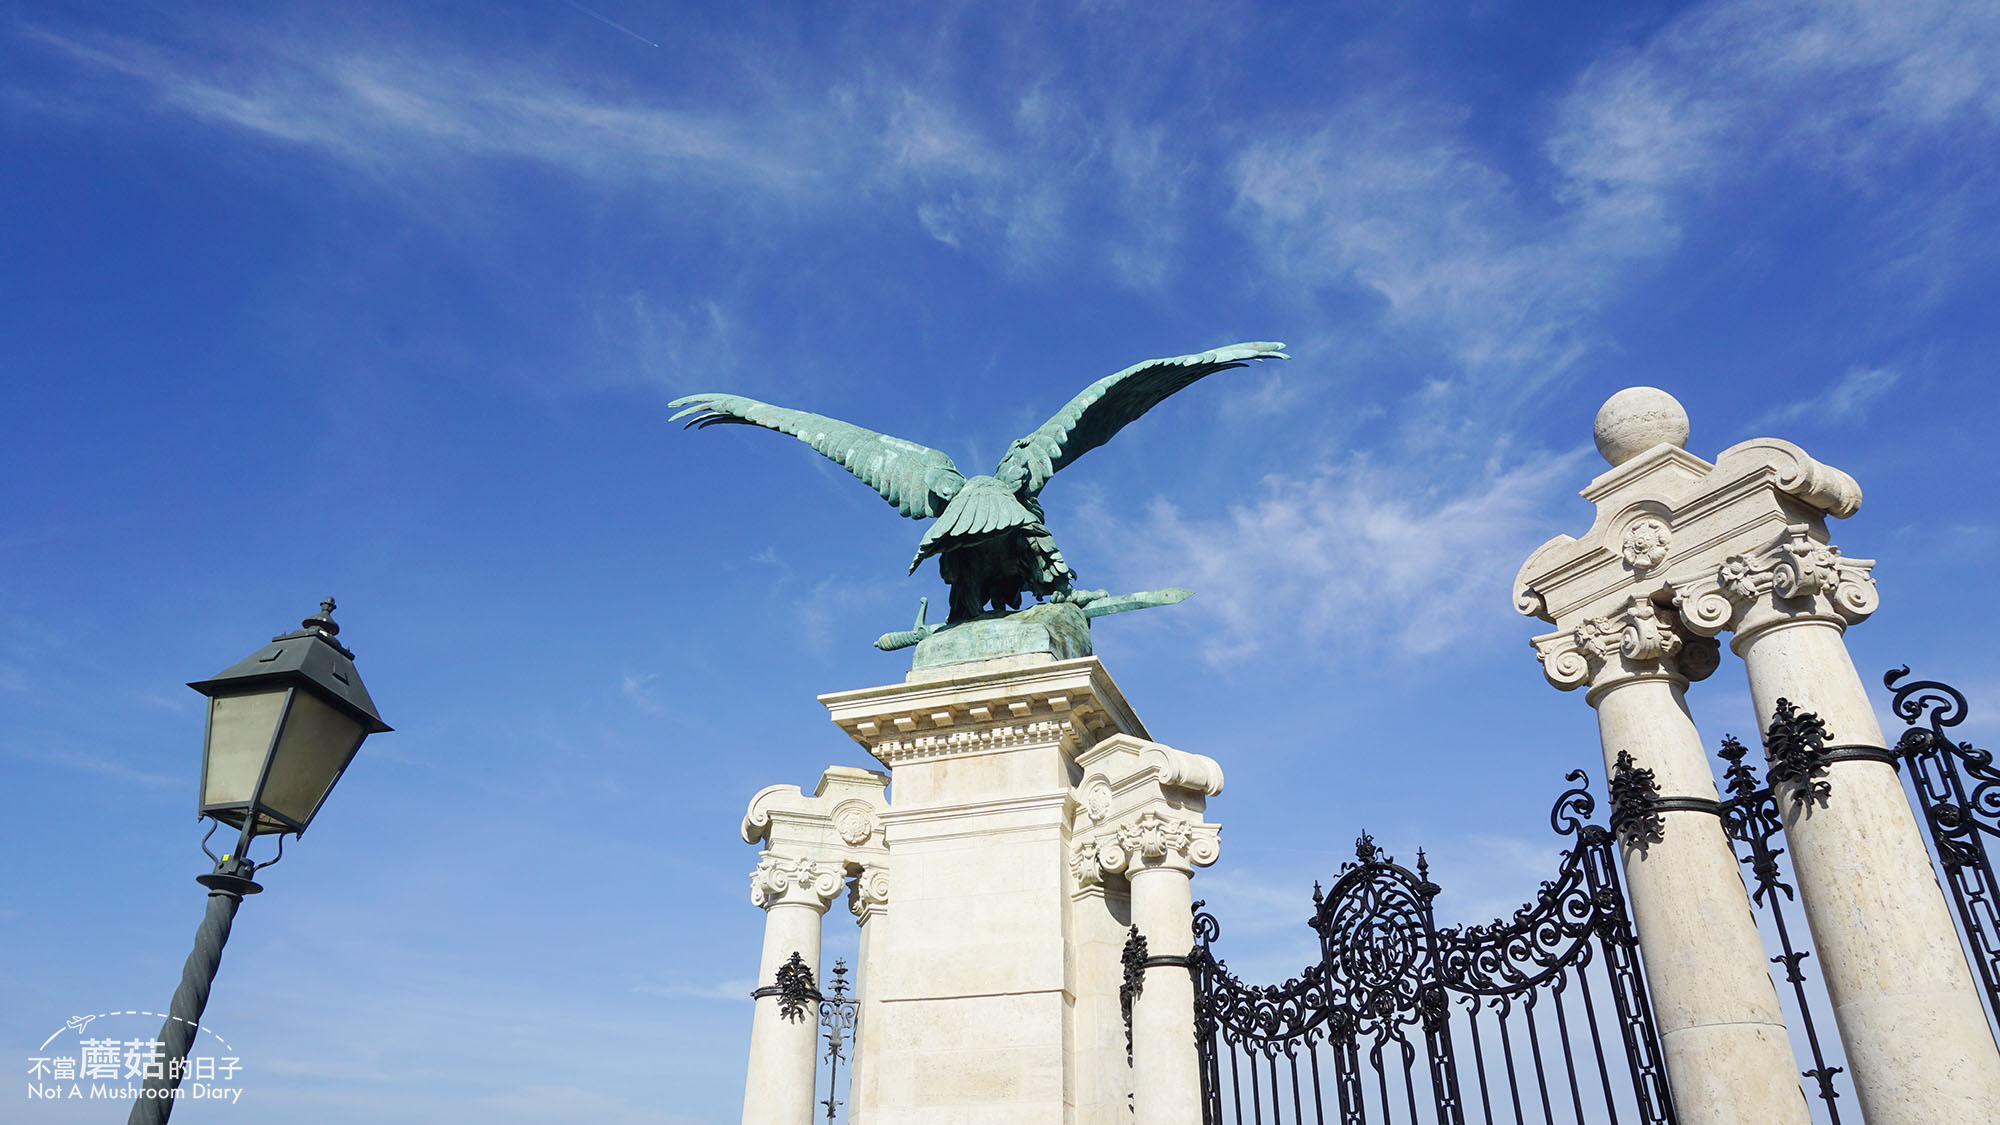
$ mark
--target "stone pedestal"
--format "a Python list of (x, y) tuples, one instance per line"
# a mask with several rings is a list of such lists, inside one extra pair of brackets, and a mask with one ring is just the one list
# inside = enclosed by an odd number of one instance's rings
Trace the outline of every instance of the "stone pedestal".
[[(1077, 836), (1116, 832), (1113, 783), (1135, 792), (1167, 762), (1207, 762), (1147, 741), (1146, 730), (1096, 657), (1061, 659), (1045, 651), (917, 668), (904, 683), (822, 696), (834, 722), (889, 768), (893, 798), (882, 815), (894, 876), (893, 909), (870, 915), (862, 983), (864, 1022), (851, 1098), (856, 1120), (875, 1125), (1038, 1122), (1127, 1125), (1133, 1091), (1119, 1004), (1120, 954), (1131, 919), (1125, 872), (1077, 853)], [(1162, 876), (1180, 887), (1155, 896), (1161, 942), (1185, 949), (1190, 922), (1185, 854)], [(1184, 845), (1195, 828), (1207, 843), (1200, 861), (1213, 860), (1215, 825), (1200, 825), (1198, 792), (1167, 831)], [(1190, 1022), (1177, 1048), (1192, 1075), (1194, 1047)], [(1114, 758), (1128, 767), (1086, 775), (1086, 763)]]
[(1075, 754), (1108, 734), (1146, 732), (1095, 657), (1057, 662), (1045, 655), (974, 662), (912, 673), (911, 682), (821, 697), (837, 724), (890, 769), (894, 798), (884, 818), (895, 864), (894, 911), (870, 938), (868, 1074), (852, 1100), (871, 1125), (1085, 1120), (1096, 1107), (1078, 1107), (1073, 1059), (1078, 982), (1072, 961), (1067, 803), (1075, 777)]

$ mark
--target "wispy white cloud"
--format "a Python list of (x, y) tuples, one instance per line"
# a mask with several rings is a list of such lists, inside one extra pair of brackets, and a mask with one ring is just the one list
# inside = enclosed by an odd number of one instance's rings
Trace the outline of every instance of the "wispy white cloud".
[(593, 311), (594, 329), (605, 356), (601, 362), (607, 382), (622, 382), (635, 376), (678, 394), (692, 381), (716, 385), (730, 383), (741, 360), (740, 346), (744, 340), (737, 313), (721, 298), (709, 297), (676, 307), (651, 292), (632, 292)]
[(1279, 278), (1309, 287), (1354, 284), (1378, 296), (1390, 329), (1439, 335), (1454, 360), (1471, 370), (1559, 368), (1576, 355), (1580, 321), (1612, 246), (1576, 254), (1568, 228), (1539, 221), (1525, 211), (1507, 177), (1482, 160), (1462, 135), (1462, 115), (1383, 97), (1366, 97), (1337, 107), (1306, 132), (1266, 138), (1241, 150), (1233, 165), (1237, 215)]
[(1866, 419), (1869, 407), (1895, 386), (1901, 374), (1891, 367), (1857, 367), (1851, 369), (1837, 382), (1822, 394), (1780, 407), (1759, 417), (1751, 427), (1761, 432), (1804, 422), (1828, 426), (1854, 425)]
[[(29, 38), (101, 74), (121, 76), (139, 84), (155, 108), (323, 153), (378, 176), (392, 176), (447, 159), (506, 157), (541, 162), (593, 180), (754, 185), (761, 194), (803, 191), (819, 179), (811, 124), (775, 105), (750, 113), (684, 108), (605, 96), (550, 74), (406, 46), (306, 43), (280, 36), (261, 37), (254, 45), (221, 37), (199, 52), (107, 36), (76, 36), (31, 29)], [(105, 96), (101, 83), (89, 95)]]
[(627, 673), (620, 676), (619, 693), (640, 710), (654, 714), (662, 713), (666, 709), (651, 686), (659, 677), (659, 673)]
[(1305, 476), (1274, 475), (1263, 481), (1263, 496), (1212, 518), (1191, 517), (1170, 501), (1156, 500), (1140, 526), (1115, 532), (1153, 545), (1142, 563), (1201, 591), (1188, 607), (1211, 618), (1216, 629), (1202, 650), (1209, 661), (1223, 665), (1269, 644), (1334, 642), (1419, 656), (1460, 642), (1481, 618), (1509, 625), (1507, 579), (1553, 524), (1551, 509), (1579, 476), (1584, 449), (1565, 454), (1536, 456), (1506, 468), (1492, 466), (1453, 486), (1434, 484), (1415, 469), (1384, 467), (1360, 457)]
[[(1369, 92), (1243, 145), (1231, 165), (1237, 217), (1279, 279), (1294, 285), (1355, 287), (1380, 299), (1385, 326), (1421, 346), (1436, 338), (1471, 381), (1501, 376), (1516, 402), (1570, 365), (1593, 344), (1596, 313), (1631, 283), (1636, 267), (1672, 253), (1699, 206), (1723, 184), (1790, 161), (1832, 176), (1856, 193), (1895, 193), (1882, 209), (1883, 237), (1936, 257), (1951, 250), (1931, 202), (1961, 196), (1967, 175), (1990, 181), (2000, 166), (1993, 139), (2000, 117), (2000, 88), (1987, 77), (2000, 68), (2000, 8), (1946, 2), (1893, 4), (1726, 0), (1691, 9), (1635, 47), (1612, 52), (1584, 70), (1555, 104), (1540, 149), (1545, 175), (1525, 176), (1479, 145), (1461, 109), (1418, 95)], [(1920, 148), (1950, 155), (1951, 172), (1932, 181), (1910, 183), (1898, 161)]]
[(192, 703), (186, 699), (157, 692), (140, 692), (139, 699), (148, 705), (175, 713), (187, 713), (192, 707)]
[(747, 1004), (757, 983), (749, 978), (723, 980), (707, 984), (688, 984), (684, 983), (662, 984), (647, 983), (634, 986), (632, 991), (637, 994), (669, 998), (691, 998), (723, 1002)]
[(10, 748), (10, 754), (17, 758), (63, 769), (95, 775), (121, 782), (155, 788), (173, 788), (186, 784), (183, 779), (146, 771), (112, 757), (72, 748), (23, 745)]
[(1173, 272), (1183, 218), (1180, 190), (1196, 163), (1173, 148), (1166, 123), (1136, 118), (1103, 97), (1081, 99), (1048, 89), (1033, 64), (1015, 67), (996, 85), (975, 85), (907, 65), (895, 44), (865, 43), (855, 49), (775, 61), (746, 54), (743, 65), (761, 75), (731, 94), (666, 95), (596, 75), (496, 61), (444, 43), (370, 39), (336, 33), (313, 39), (267, 27), (258, 33), (190, 26), (176, 44), (31, 27), (25, 37), (82, 68), (92, 79), (66, 91), (14, 90), (18, 105), (62, 107), (65, 116), (122, 110), (134, 93), (153, 110), (317, 155), (401, 186), (435, 183), (441, 171), (492, 160), (529, 161), (596, 189), (659, 188), (665, 210), (680, 210), (691, 192), (718, 206), (762, 206), (774, 222), (799, 222), (864, 212), (898, 217), (947, 245), (1029, 272), (1088, 257), (1112, 279), (1137, 288), (1155, 288)]

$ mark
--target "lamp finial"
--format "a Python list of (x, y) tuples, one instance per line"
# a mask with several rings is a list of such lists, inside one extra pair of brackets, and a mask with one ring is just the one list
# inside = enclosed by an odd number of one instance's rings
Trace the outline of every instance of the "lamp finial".
[(329, 637), (336, 636), (340, 630), (339, 624), (332, 620), (331, 613), (338, 607), (335, 599), (330, 595), (320, 603), (320, 613), (305, 619), (301, 622), (303, 628), (321, 633)]

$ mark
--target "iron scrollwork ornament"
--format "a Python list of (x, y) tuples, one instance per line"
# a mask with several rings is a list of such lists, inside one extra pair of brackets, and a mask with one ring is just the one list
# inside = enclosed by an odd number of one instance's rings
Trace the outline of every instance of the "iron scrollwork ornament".
[[(1840, 1125), (1834, 1078), (1845, 1069), (1828, 1063), (1820, 1043), (1802, 965), (1812, 954), (1793, 945), (1787, 909), (1796, 896), (1793, 886), (1785, 880), (1778, 860), (1786, 850), (1773, 845), (1783, 829), (1782, 815), (1772, 785), (1759, 783), (1754, 766), (1748, 763), (1749, 748), (1733, 737), (1725, 737), (1718, 755), (1725, 761), (1724, 786), (1728, 796), (1721, 804), (1721, 822), (1739, 862), (1750, 869), (1751, 900), (1770, 917), (1782, 952), (1769, 960), (1784, 969), (1786, 983), (1790, 985), (1814, 1066), (1801, 1070), (1801, 1077), (1812, 1080), (1817, 1094), (1825, 1106), (1830, 1125)], [(1779, 711), (1788, 723), (1797, 723), (1789, 703), (1780, 700)], [(1780, 773), (1775, 759), (1769, 775), (1775, 781)]]
[(1119, 995), (1125, 1028), (1126, 1054), (1128, 1065), (1132, 1062), (1134, 1045), (1133, 1034), (1133, 1003), (1143, 990), (1146, 963), (1148, 958), (1148, 943), (1134, 924), (1130, 929), (1121, 957), (1123, 974)]
[(856, 1005), (850, 994), (845, 961), (837, 959), (832, 972), (833, 980), (830, 992), (819, 1002), (818, 1020), (825, 1049), (823, 1056), (828, 1065), (827, 1097), (819, 1103), (825, 1107), (825, 1118), (829, 1123), (835, 1120), (838, 1107), (845, 1103), (838, 1098), (840, 1065), (848, 1059), (847, 1048), (852, 1044), (857, 1021)]
[(1776, 701), (1772, 720), (1764, 740), (1767, 755), (1771, 763), (1769, 777), (1774, 786), (1791, 784), (1794, 800), (1799, 803), (1824, 805), (1831, 794), (1831, 784), (1826, 778), (1829, 756), (1825, 746), (1826, 730), (1824, 722), (1813, 712), (1799, 712), (1788, 699), (1781, 698)]
[(821, 999), (812, 969), (804, 961), (800, 952), (796, 951), (776, 970), (774, 995), (778, 998), (781, 1017), (788, 1022), (803, 1022), (807, 1017), (809, 1005), (817, 1004)]
[(1965, 696), (1950, 685), (1925, 679), (1901, 683), (1910, 671), (1906, 666), (1885, 674), (1884, 683), (1893, 690), (1892, 712), (1910, 726), (1898, 739), (1894, 753), (1907, 767), (1918, 805), (1937, 854), (1943, 882), (1949, 892), (1968, 945), (1968, 958), (1980, 975), (1991, 1010), (2000, 1011), (2000, 881), (1996, 881), (1993, 863), (1993, 839), (2000, 836), (2000, 775), (1989, 751), (1950, 738), (1945, 729), (1963, 723), (1969, 710)]
[(1611, 808), (1610, 827), (1628, 846), (1639, 847), (1663, 840), (1664, 823), (1661, 815), (1660, 792), (1653, 769), (1638, 767), (1630, 751), (1620, 750), (1608, 784)]
[[(1320, 959), (1280, 986), (1252, 986), (1235, 977), (1212, 951), (1220, 930), (1212, 914), (1196, 913), (1191, 957), (1205, 1122), (1268, 1120), (1315, 1119), (1357, 1122), (1375, 1119), (1369, 1106), (1397, 1091), (1409, 1114), (1454, 1123), (1466, 1120), (1465, 1095), (1472, 1090), (1489, 1118), (1502, 1096), (1546, 1085), (1553, 1074), (1575, 1076), (1588, 1059), (1611, 1081), (1597, 1020), (1613, 1021), (1630, 1065), (1627, 1099), (1636, 1098), (1642, 1123), (1667, 1125), (1675, 1120), (1609, 831), (1589, 821), (1596, 802), (1580, 783), (1558, 797), (1550, 825), (1571, 840), (1556, 877), (1510, 919), (1481, 926), (1438, 928), (1432, 906), (1441, 889), (1429, 877), (1428, 859), (1420, 850), (1414, 870), (1400, 865), (1364, 833), (1330, 889), (1315, 888), (1311, 926), (1319, 938)], [(1528, 1049), (1538, 1003), (1560, 1026), (1568, 1003), (1592, 1013), (1592, 991), (1609, 978), (1612, 1010), (1580, 1019), (1575, 1049), (1566, 1030), (1550, 1058), (1560, 1070), (1544, 1071), (1543, 1043)], [(1327, 1085), (1338, 1102), (1338, 1117), (1319, 1101)], [(1476, 1067), (1477, 1081), (1460, 1081), (1460, 1066)], [(1420, 1112), (1414, 1104), (1426, 1089), (1433, 1106)]]

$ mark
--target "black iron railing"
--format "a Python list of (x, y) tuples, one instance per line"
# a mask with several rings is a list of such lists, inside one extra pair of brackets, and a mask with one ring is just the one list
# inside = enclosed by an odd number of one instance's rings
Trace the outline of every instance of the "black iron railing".
[[(1732, 737), (1725, 737), (1719, 754), (1727, 764), (1724, 776), (1727, 798), (1720, 804), (1723, 828), (1740, 863), (1746, 868), (1745, 881), (1754, 907), (1763, 912), (1781, 951), (1769, 960), (1781, 970), (1793, 1000), (1794, 1024), (1804, 1037), (1812, 1065), (1799, 1073), (1822, 1103), (1829, 1125), (1840, 1125), (1836, 1079), (1845, 1069), (1828, 1063), (1815, 1013), (1822, 1008), (1823, 982), (1806, 971), (1813, 954), (1795, 942), (1796, 892), (1780, 862), (1786, 850), (1775, 845), (1784, 827), (1772, 785), (1760, 783), (1754, 767), (1745, 761), (1749, 749)], [(1778, 751), (1770, 777), (1800, 785), (1803, 799), (1825, 799), (1824, 763), (1811, 760), (1810, 752), (1824, 732), (1813, 714), (1799, 715), (1782, 700), (1766, 743)]]
[(1587, 822), (1596, 805), (1584, 786), (1563, 792), (1551, 813), (1551, 827), (1573, 841), (1538, 896), (1508, 919), (1483, 926), (1438, 928), (1431, 905), (1439, 892), (1421, 850), (1414, 870), (1395, 863), (1364, 832), (1330, 892), (1315, 891), (1311, 925), (1320, 938), (1320, 960), (1281, 986), (1251, 986), (1236, 978), (1213, 953), (1221, 929), (1214, 915), (1197, 910), (1192, 957), (1205, 1122), (1429, 1122), (1462, 1125), (1474, 1103), (1484, 1120), (1584, 1120), (1665, 1125), (1676, 1122), (1609, 830)]
[(1950, 738), (1945, 729), (1962, 724), (1969, 711), (1964, 695), (1945, 683), (1922, 680), (1899, 684), (1910, 672), (1906, 665), (1885, 675), (1884, 681), (1894, 692), (1892, 710), (1908, 726), (1893, 750), (1899, 762), (1906, 763), (1917, 806), (1930, 836), (1940, 873), (1959, 920), (1966, 951), (1985, 993), (1990, 1021), (2000, 1023), (2000, 887), (1995, 881), (1991, 840), (2000, 836), (2000, 770), (1995, 769), (1990, 752)]

